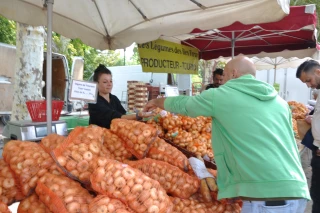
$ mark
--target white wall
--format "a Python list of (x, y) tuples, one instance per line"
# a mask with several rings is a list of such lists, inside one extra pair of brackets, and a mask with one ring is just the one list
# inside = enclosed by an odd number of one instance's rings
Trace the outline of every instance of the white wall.
[[(287, 101), (297, 101), (303, 103), (303, 104), (307, 104), (308, 100), (310, 100), (311, 96), (310, 88), (309, 88), (297, 78), (296, 77), (296, 68), (290, 68), (286, 69), (279, 69), (277, 70), (276, 79), (276, 83), (280, 83), (280, 89), (279, 94), (281, 97)], [(273, 85), (274, 81), (274, 70), (272, 69), (273, 70), (269, 70), (269, 79), (268, 76), (268, 71), (266, 70), (261, 70), (257, 71), (256, 76), (258, 80), (264, 81), (272, 85)]]
[[(125, 101), (126, 99), (127, 85), (127, 81), (142, 81), (146, 83), (150, 83), (150, 80), (153, 79), (153, 83), (150, 84), (154, 86), (159, 86), (160, 84), (161, 83), (166, 85), (167, 83), (167, 74), (165, 73), (154, 73), (152, 77), (152, 73), (148, 73), (142, 72), (142, 67), (139, 65), (135, 65), (133, 66), (125, 66), (109, 67), (107, 68), (111, 70), (113, 78), (113, 87), (112, 94), (116, 95), (119, 99), (121, 101)], [(122, 96), (123, 93), (123, 98)]]

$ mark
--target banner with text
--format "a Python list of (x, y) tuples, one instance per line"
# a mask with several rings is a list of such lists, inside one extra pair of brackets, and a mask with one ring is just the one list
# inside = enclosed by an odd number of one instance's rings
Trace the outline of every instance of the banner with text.
[(154, 41), (142, 44), (138, 44), (138, 49), (140, 57), (140, 62), (142, 66), (143, 72), (164, 73), (192, 74), (198, 74), (198, 58), (199, 54), (197, 49), (183, 45), (163, 40)]

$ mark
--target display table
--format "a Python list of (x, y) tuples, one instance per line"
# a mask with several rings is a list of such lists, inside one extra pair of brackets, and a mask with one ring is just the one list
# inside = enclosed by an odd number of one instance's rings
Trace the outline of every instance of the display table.
[(61, 115), (60, 120), (64, 120), (67, 124), (68, 132), (69, 134), (75, 127), (80, 126), (88, 126), (89, 124), (89, 117), (88, 115), (84, 116), (77, 115), (74, 115), (70, 116), (62, 116)]

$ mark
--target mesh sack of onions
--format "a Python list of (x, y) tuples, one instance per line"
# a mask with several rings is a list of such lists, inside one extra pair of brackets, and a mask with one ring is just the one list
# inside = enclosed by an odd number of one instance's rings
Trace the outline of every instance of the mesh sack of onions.
[(18, 189), (18, 185), (16, 183), (16, 181), (12, 172), (6, 162), (2, 159), (0, 159), (0, 201), (8, 205), (12, 204), (15, 200), (20, 200), (24, 197)]
[(49, 134), (49, 135), (43, 138), (42, 139), (40, 143), (39, 143), (42, 148), (48, 153), (49, 153), (61, 144), (66, 138), (66, 137), (53, 133), (54, 134)]
[(87, 190), (81, 187), (80, 183), (73, 180), (67, 177), (63, 176), (58, 176), (50, 174), (46, 174), (38, 181), (37, 186), (35, 190), (40, 199), (52, 213), (89, 213), (89, 204), (93, 199)]
[(106, 195), (98, 195), (98, 196), (93, 199), (93, 200), (89, 205), (89, 212), (92, 213), (134, 213), (131, 209), (121, 202), (120, 200), (111, 198)]
[(133, 155), (139, 159), (144, 158), (151, 144), (154, 140), (157, 135), (157, 129), (152, 126), (141, 122), (129, 120), (121, 119), (113, 119), (111, 123), (111, 131), (119, 136), (125, 143), (125, 145), (126, 149), (130, 151)]
[[(236, 211), (237, 211), (241, 210), (242, 204), (243, 206), (243, 201), (241, 199), (237, 198), (224, 198), (219, 200), (220, 203), (226, 206), (231, 206), (227, 208), (229, 209), (232, 208)], [(211, 190), (210, 194), (213, 200), (217, 200), (218, 194), (218, 192), (212, 192)], [(197, 194), (194, 196), (201, 201), (202, 201), (202, 199), (201, 195)]]
[(104, 132), (103, 128), (96, 126), (90, 126), (86, 128), (84, 127), (76, 127), (69, 135), (66, 140), (50, 153), (59, 166), (65, 173), (69, 177), (75, 180), (80, 181), (85, 184), (88, 184), (90, 181), (90, 176), (94, 170), (96, 166), (96, 162), (98, 157), (113, 158), (112, 154), (103, 146), (103, 142)]
[(175, 197), (170, 197), (174, 205), (173, 212), (176, 213), (197, 213), (206, 213), (209, 211), (206, 211), (207, 209), (206, 205), (204, 203), (200, 203), (198, 200), (192, 199), (182, 199)]
[(162, 139), (158, 138), (157, 137), (155, 141), (152, 145), (146, 157), (166, 162), (172, 165), (176, 166), (182, 170), (187, 171), (189, 170), (190, 166), (189, 162), (186, 156), (180, 151), (178, 149), (167, 143)]
[(50, 155), (43, 150), (38, 144), (34, 142), (20, 141), (10, 141), (4, 146), (3, 155), (4, 159), (9, 166), (12, 171), (19, 189), (24, 196), (29, 196), (33, 191), (36, 186), (38, 179), (42, 177), (54, 163), (54, 162)]
[(193, 194), (199, 189), (200, 183), (199, 179), (184, 172), (175, 166), (169, 164), (165, 162), (155, 160), (146, 158), (146, 159), (136, 161), (132, 161), (128, 164), (136, 169), (138, 169), (151, 178), (159, 182), (161, 186), (165, 189), (167, 193), (173, 196), (183, 198), (189, 198)]
[(215, 200), (215, 201), (208, 203), (203, 202), (201, 199), (199, 199), (192, 197), (188, 199), (185, 199), (177, 198), (176, 197), (171, 199), (174, 205), (174, 209), (173, 212), (180, 213), (232, 213), (240, 213), (241, 211), (241, 207), (237, 204), (225, 204)]
[(202, 157), (207, 154), (207, 140), (201, 136), (196, 139), (194, 139), (188, 143), (187, 150), (197, 155), (198, 156), (202, 156)]
[(122, 139), (115, 134), (110, 131), (111, 130), (105, 129), (104, 132), (104, 140), (103, 144), (106, 149), (110, 151), (113, 155), (115, 160), (122, 161), (129, 159), (133, 156), (132, 155), (129, 151), (126, 150), (124, 145), (125, 143)]
[(105, 165), (97, 168), (91, 176), (91, 184), (93, 189), (100, 194), (108, 195), (109, 197), (118, 199), (129, 206), (134, 211), (137, 213), (169, 213), (172, 209), (172, 204), (166, 192), (157, 181), (150, 178), (144, 174), (142, 172), (127, 165), (114, 160), (106, 160)]
[(0, 212), (3, 213), (11, 213), (11, 212), (8, 208), (7, 204), (4, 203), (0, 201)]
[(163, 129), (168, 130), (168, 131), (173, 129), (176, 128), (181, 128), (183, 124), (183, 122), (181, 118), (181, 116), (174, 115), (170, 114), (170, 115), (165, 116), (167, 117), (162, 118), (162, 122), (161, 122)]
[(192, 134), (186, 131), (181, 129), (182, 128), (175, 128), (173, 129), (168, 131), (165, 136), (166, 138), (167, 139), (178, 145), (179, 147), (186, 148), (193, 139), (192, 136)]
[(164, 137), (165, 135), (164, 130), (160, 124), (161, 123), (158, 123), (152, 119), (151, 119), (146, 122), (148, 125), (152, 125), (153, 127), (157, 129), (158, 136), (160, 137)]
[(38, 195), (35, 193), (21, 201), (18, 207), (17, 213), (51, 213), (51, 211), (46, 207), (42, 201), (40, 201)]

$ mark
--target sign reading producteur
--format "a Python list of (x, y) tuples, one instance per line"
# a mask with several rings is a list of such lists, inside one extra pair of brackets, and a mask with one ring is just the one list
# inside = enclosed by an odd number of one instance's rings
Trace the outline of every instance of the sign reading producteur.
[(197, 49), (186, 46), (163, 40), (154, 41), (142, 44), (138, 44), (138, 48), (140, 57), (140, 62), (143, 68), (143, 72), (166, 73), (193, 74), (198, 74), (198, 58), (199, 54)]
[(70, 100), (83, 100), (88, 102), (89, 103), (95, 103), (97, 99), (97, 83), (93, 82), (83, 81), (76, 80), (72, 80), (70, 96)]

